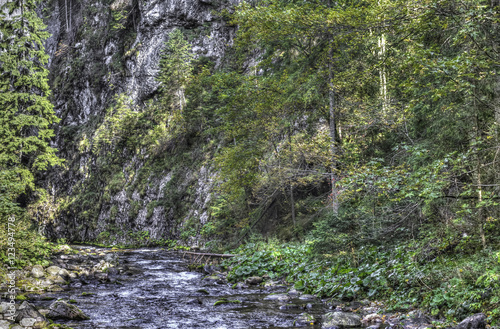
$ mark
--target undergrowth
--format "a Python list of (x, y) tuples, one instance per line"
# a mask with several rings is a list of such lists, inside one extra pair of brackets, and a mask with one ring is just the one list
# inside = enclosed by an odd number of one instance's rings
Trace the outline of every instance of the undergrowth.
[(234, 252), (237, 256), (225, 262), (224, 266), (229, 270), (228, 279), (232, 281), (240, 281), (251, 276), (268, 274), (271, 279), (281, 278), (294, 285), (296, 289), (306, 293), (313, 293), (324, 298), (329, 297), (342, 300), (349, 300), (367, 298), (371, 300), (384, 300), (390, 311), (403, 311), (416, 308), (424, 309), (433, 315), (449, 322), (459, 321), (473, 313), (484, 312), (491, 324), (498, 324), (500, 317), (500, 250), (485, 250), (469, 255), (453, 253), (434, 254), (429, 251), (429, 244), (421, 241), (413, 244), (388, 247), (368, 247), (326, 255), (319, 255), (314, 252), (312, 243), (294, 244), (260, 243), (251, 243), (241, 246)]

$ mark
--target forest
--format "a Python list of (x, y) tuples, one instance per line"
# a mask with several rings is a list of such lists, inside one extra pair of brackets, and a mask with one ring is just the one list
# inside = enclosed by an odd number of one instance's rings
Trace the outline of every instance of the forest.
[[(129, 58), (140, 56), (139, 14), (137, 1), (107, 1), (105, 7), (80, 5), (74, 15), (106, 15), (106, 29), (94, 32), (89, 19), (73, 19), (66, 9), (64, 40), (52, 54), (45, 51), (50, 10), (56, 1), (2, 1), (0, 13), (0, 216), (2, 225), (0, 259), (9, 262), (8, 249), (16, 241), (18, 268), (42, 263), (56, 243), (75, 242), (106, 246), (129, 247), (133, 246), (196, 247), (207, 251), (232, 253), (238, 255), (227, 262), (229, 279), (235, 282), (257, 275), (285, 278), (299, 291), (348, 300), (358, 299), (383, 300), (394, 310), (421, 308), (451, 324), (479, 311), (485, 313), (491, 324), (500, 322), (500, 3), (495, 0), (265, 0), (211, 3), (213, 21), (235, 32), (219, 57), (197, 53), (197, 38), (212, 39), (207, 23), (191, 26), (184, 23), (169, 29), (154, 65), (154, 91), (140, 99), (114, 75), (126, 78)], [(84, 85), (84, 74), (93, 79), (90, 90), (109, 88), (100, 110), (77, 124), (67, 124), (68, 113), (83, 112), (71, 99), (73, 92)], [(118, 45), (109, 66), (103, 58), (84, 56), (81, 44), (97, 55), (111, 39)], [(200, 193), (209, 195), (197, 211)], [(167, 184), (153, 180), (168, 174)], [(8, 226), (16, 221), (15, 235)]]

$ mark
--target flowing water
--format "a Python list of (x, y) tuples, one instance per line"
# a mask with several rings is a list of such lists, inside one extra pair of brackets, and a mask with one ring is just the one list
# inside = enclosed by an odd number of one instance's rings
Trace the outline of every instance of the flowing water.
[[(304, 312), (320, 317), (326, 310), (320, 300), (294, 299), (292, 305), (263, 299), (271, 293), (287, 291), (285, 287), (265, 288), (232, 289), (228, 283), (210, 284), (203, 280), (204, 274), (189, 271), (187, 264), (179, 255), (156, 249), (139, 249), (119, 254), (120, 263), (141, 269), (135, 275), (118, 275), (119, 283), (90, 283), (64, 292), (54, 293), (54, 297), (74, 300), (79, 308), (90, 317), (90, 320), (80, 321), (55, 321), (79, 329), (116, 328), (126, 329), (139, 328), (150, 329), (181, 328), (231, 329), (256, 328), (295, 328), (294, 321)], [(222, 298), (242, 301), (237, 304), (213, 305)], [(47, 308), (51, 301), (39, 300), (37, 307)], [(311, 328), (320, 328), (319, 324), (307, 326)], [(307, 306), (307, 311), (303, 310)]]

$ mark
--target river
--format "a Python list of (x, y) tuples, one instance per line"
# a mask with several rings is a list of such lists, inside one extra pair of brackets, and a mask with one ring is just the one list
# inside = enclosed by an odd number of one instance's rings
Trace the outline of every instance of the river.
[[(203, 281), (205, 274), (189, 271), (187, 263), (177, 254), (158, 249), (138, 249), (119, 253), (120, 265), (132, 265), (138, 269), (133, 275), (127, 274), (118, 275), (118, 283), (109, 283), (89, 282), (51, 296), (71, 300), (91, 319), (83, 321), (55, 321), (77, 329), (118, 328), (123, 329), (197, 328), (214, 329), (285, 328), (296, 328), (294, 323), (304, 311), (317, 317), (327, 311), (322, 302), (316, 299), (297, 298), (286, 303), (265, 299), (269, 294), (286, 292), (286, 287), (232, 289), (230, 284)], [(46, 296), (36, 302), (38, 308), (48, 308), (51, 302)], [(214, 306), (216, 302), (224, 297), (232, 301), (237, 300), (242, 303), (225, 304)], [(321, 328), (320, 322), (308, 328)]]

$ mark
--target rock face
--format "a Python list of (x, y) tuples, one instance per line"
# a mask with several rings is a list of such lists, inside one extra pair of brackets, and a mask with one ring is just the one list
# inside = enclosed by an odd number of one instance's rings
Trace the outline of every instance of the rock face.
[(88, 319), (88, 316), (86, 315), (79, 309), (75, 305), (69, 304), (65, 301), (59, 300), (51, 304), (49, 308), (49, 312), (46, 316), (50, 319), (56, 320), (57, 319), (82, 320)]
[(40, 328), (44, 327), (47, 323), (45, 317), (40, 313), (38, 311), (33, 305), (27, 302), (23, 302), (20, 306), (17, 314), (16, 321), (20, 323), (22, 326), (29, 327)]
[(357, 327), (361, 326), (361, 317), (357, 314), (345, 312), (331, 312), (324, 315), (323, 318), (322, 329), (334, 328), (338, 327), (342, 328), (353, 327)]
[[(183, 172), (173, 171), (173, 165), (154, 171), (147, 171), (152, 167), (160, 167), (153, 163), (147, 149), (135, 151), (122, 149), (112, 151), (120, 153), (121, 160), (112, 169), (101, 164), (110, 162), (89, 148), (96, 129), (113, 103), (116, 95), (125, 94), (137, 111), (157, 94), (158, 84), (155, 78), (159, 70), (159, 60), (166, 41), (174, 29), (181, 29), (192, 46), (192, 52), (197, 60), (220, 64), (228, 44), (232, 43), (236, 27), (226, 25), (225, 20), (216, 13), (233, 6), (239, 0), (231, 0), (222, 2), (209, 0), (114, 0), (82, 0), (74, 3), (70, 13), (61, 14), (64, 2), (57, 1), (49, 2), (43, 11), (52, 14), (44, 19), (52, 36), (47, 41), (45, 47), (50, 56), (49, 69), (56, 113), (61, 118), (60, 127), (56, 131), (56, 147), (63, 152), (60, 156), (67, 159), (67, 170), (55, 168), (47, 183), (54, 187), (51, 191), (54, 200), (61, 198), (69, 199), (68, 207), (59, 213), (55, 221), (47, 225), (45, 233), (50, 237), (81, 241), (97, 241), (108, 243), (129, 243), (129, 232), (148, 232), (148, 239), (176, 238), (183, 225), (192, 217), (204, 225), (208, 218), (208, 209), (213, 183), (213, 171), (199, 162), (192, 161)], [(166, 151), (163, 156), (173, 158)], [(158, 164), (166, 162), (160, 158)], [(187, 190), (193, 191), (186, 197)]]
[(478, 313), (478, 314), (473, 315), (465, 319), (457, 325), (456, 329), (485, 329), (486, 327), (486, 315), (482, 313)]

